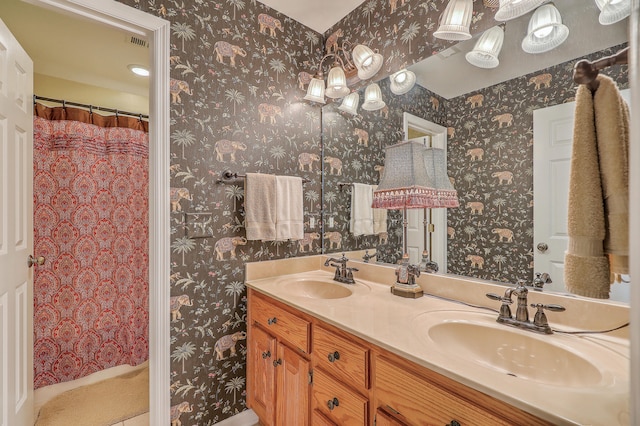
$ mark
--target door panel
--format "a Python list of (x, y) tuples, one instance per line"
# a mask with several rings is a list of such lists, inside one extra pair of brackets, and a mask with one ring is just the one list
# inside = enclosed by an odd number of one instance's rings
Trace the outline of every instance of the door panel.
[(0, 264), (1, 279), (0, 284), (0, 368), (2, 382), (0, 386), (0, 426), (24, 426), (33, 424), (33, 273), (25, 263), (33, 248), (32, 164), (33, 146), (33, 125), (31, 101), (33, 94), (33, 63), (4, 24), (0, 21)]

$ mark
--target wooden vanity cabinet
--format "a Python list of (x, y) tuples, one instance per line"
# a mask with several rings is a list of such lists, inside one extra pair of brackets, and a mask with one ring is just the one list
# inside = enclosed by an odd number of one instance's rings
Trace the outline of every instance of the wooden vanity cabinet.
[(534, 426), (551, 424), (483, 393), (470, 388), (401, 357), (257, 292), (249, 288), (247, 391), (247, 405), (255, 411), (263, 426), (305, 425), (322, 426), (417, 426), (421, 425), (480, 426), (521, 425)]
[(249, 290), (247, 377), (247, 405), (255, 411), (263, 426), (288, 425), (308, 426), (310, 421), (309, 409), (311, 365), (309, 359), (310, 325), (309, 321), (271, 300)]

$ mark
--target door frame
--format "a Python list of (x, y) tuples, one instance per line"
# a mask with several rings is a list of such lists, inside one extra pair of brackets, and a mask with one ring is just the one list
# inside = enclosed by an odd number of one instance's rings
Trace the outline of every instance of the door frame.
[(170, 59), (170, 22), (116, 1), (92, 0), (22, 0), (32, 4), (117, 28), (147, 38), (150, 43), (150, 58), (151, 70), (149, 90), (150, 121), (149, 126), (149, 344), (149, 361), (150, 425), (168, 425), (170, 421), (170, 316), (169, 308), (170, 288), (169, 284), (170, 264), (169, 176), (170, 156), (170, 105), (169, 101)]
[[(431, 222), (434, 226), (435, 230), (429, 237), (431, 240), (431, 253), (429, 253), (430, 259), (439, 264), (439, 273), (446, 273), (448, 269), (447, 266), (447, 226), (447, 208), (429, 209), (431, 212)], [(445, 153), (445, 165), (447, 161), (447, 128), (422, 118), (403, 111), (403, 130), (406, 141), (408, 138), (409, 128), (416, 129), (431, 136), (432, 147), (443, 149)]]

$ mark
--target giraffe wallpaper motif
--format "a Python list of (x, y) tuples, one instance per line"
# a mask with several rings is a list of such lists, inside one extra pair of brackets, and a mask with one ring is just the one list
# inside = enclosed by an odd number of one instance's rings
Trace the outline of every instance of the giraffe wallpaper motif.
[[(383, 54), (385, 59), (384, 67), (373, 80), (382, 79), (392, 72), (428, 57), (452, 44), (435, 39), (432, 34), (448, 0), (367, 0), (322, 35), (255, 0), (116, 0), (168, 20), (171, 26), (171, 206), (171, 307), (171, 393), (172, 419), (187, 425), (210, 425), (245, 410), (246, 319), (246, 291), (244, 285), (244, 262), (321, 253), (323, 240), (320, 225), (322, 202), (321, 172), (329, 166), (322, 158), (321, 108), (302, 101), (308, 83), (324, 51), (325, 41), (340, 28), (343, 35), (339, 42), (364, 43)], [(243, 224), (243, 186), (239, 184), (217, 184), (219, 173), (228, 169), (237, 173), (257, 172), (303, 176), (311, 180), (305, 186), (305, 240), (300, 243), (272, 243), (246, 242)], [(476, 0), (471, 31), (474, 35), (494, 25), (493, 14), (497, 11)], [(378, 138), (392, 144), (397, 135)], [(439, 115), (447, 110), (441, 102)], [(373, 174), (364, 166), (359, 172)], [(351, 146), (355, 140), (349, 139), (344, 144)]]

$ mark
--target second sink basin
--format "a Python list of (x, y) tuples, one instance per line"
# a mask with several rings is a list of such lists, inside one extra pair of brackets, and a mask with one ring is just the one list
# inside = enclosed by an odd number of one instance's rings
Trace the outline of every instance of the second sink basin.
[(434, 347), (452, 357), (511, 376), (549, 385), (575, 388), (605, 386), (611, 382), (612, 376), (609, 370), (620, 370), (628, 360), (600, 345), (575, 336), (561, 335), (541, 335), (495, 323), (495, 316), (477, 312), (453, 311), (438, 311), (419, 316), (420, 329), (426, 333), (426, 338)]
[(329, 281), (324, 280), (304, 279), (285, 281), (282, 286), (285, 291), (293, 295), (303, 297), (315, 299), (338, 299), (347, 297), (353, 294), (352, 290), (343, 285), (335, 284)]

